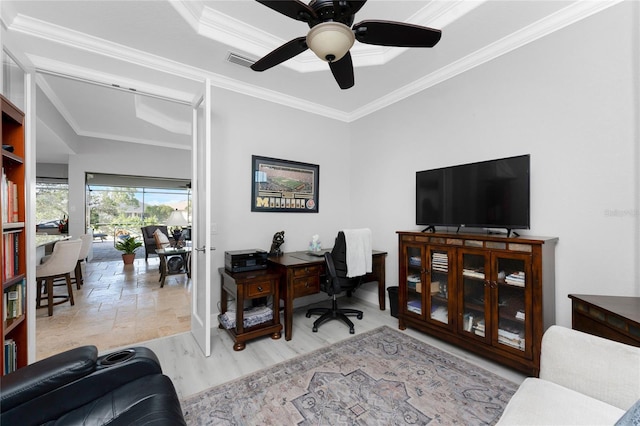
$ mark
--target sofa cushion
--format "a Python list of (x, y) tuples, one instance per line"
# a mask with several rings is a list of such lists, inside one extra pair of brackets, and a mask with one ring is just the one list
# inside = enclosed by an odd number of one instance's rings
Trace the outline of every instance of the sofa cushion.
[(158, 248), (163, 248), (169, 245), (170, 244), (170, 240), (169, 239), (160, 229), (156, 229), (153, 234)]
[(613, 405), (626, 411), (640, 396), (640, 348), (624, 344), (559, 326), (552, 326), (545, 333), (542, 340), (540, 371), (539, 377)]
[(535, 378), (526, 378), (507, 405), (498, 424), (503, 425), (596, 425), (613, 424), (624, 414), (623, 410), (598, 400), (548, 381)]

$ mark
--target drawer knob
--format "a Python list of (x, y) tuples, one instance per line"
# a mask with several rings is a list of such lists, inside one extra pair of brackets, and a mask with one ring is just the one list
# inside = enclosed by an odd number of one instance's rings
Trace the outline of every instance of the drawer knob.
[(259, 292), (262, 292), (263, 291), (263, 287), (262, 286), (258, 286), (258, 288), (257, 288)]

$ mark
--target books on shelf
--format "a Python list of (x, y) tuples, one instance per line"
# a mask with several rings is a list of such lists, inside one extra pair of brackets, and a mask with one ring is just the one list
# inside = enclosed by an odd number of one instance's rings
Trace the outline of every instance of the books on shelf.
[(19, 221), (18, 206), (18, 187), (16, 183), (8, 179), (3, 168), (1, 185), (2, 189), (2, 197), (1, 201), (2, 207), (2, 214), (3, 222), (8, 223), (17, 222)]
[(419, 267), (421, 266), (421, 260), (420, 256), (410, 256), (409, 259), (409, 264), (410, 266)]
[(407, 303), (407, 311), (412, 312), (417, 314), (421, 314), (422, 312), (422, 304), (420, 300), (409, 300)]
[(3, 233), (3, 243), (2, 274), (2, 280), (5, 281), (13, 277), (19, 273), (19, 253), (20, 249), (19, 244), (19, 231), (15, 232), (11, 232)]
[(411, 275), (407, 277), (407, 287), (409, 290), (413, 290), (419, 293), (423, 292), (422, 291), (421, 283), (421, 279), (419, 275)]
[(431, 318), (440, 322), (444, 323), (448, 323), (448, 310), (446, 306), (432, 306)]
[(505, 277), (505, 283), (511, 285), (520, 287), (524, 287), (525, 285), (525, 278), (526, 280), (525, 272), (521, 271), (517, 271), (510, 274)]
[(498, 342), (521, 350), (525, 350), (525, 338), (519, 333), (513, 332), (500, 328), (498, 331)]
[(438, 252), (433, 252), (432, 254), (431, 267), (433, 271), (448, 273), (448, 258), (446, 253)]
[(16, 342), (12, 339), (5, 339), (4, 342), (4, 373), (7, 374), (12, 372), (17, 369), (17, 347)]
[(3, 320), (8, 320), (20, 317), (24, 312), (24, 304), (26, 288), (26, 283), (24, 279), (22, 281), (5, 289), (3, 293)]
[(483, 268), (472, 269), (470, 268), (464, 268), (463, 271), (463, 276), (473, 278), (479, 279), (483, 279), (486, 277), (485, 276)]

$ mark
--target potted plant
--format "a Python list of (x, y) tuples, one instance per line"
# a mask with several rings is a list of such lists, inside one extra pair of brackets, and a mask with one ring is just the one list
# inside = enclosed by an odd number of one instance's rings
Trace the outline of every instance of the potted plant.
[(116, 243), (115, 246), (116, 249), (123, 252), (122, 256), (124, 264), (132, 264), (135, 258), (135, 251), (144, 244), (139, 241), (133, 236), (127, 236)]

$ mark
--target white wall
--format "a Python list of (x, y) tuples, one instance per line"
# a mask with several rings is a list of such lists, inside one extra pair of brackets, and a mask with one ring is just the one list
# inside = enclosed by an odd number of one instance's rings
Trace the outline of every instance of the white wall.
[[(344, 123), (221, 89), (214, 89), (212, 115), (214, 163), (213, 216), (217, 226), (217, 234), (213, 237), (216, 248), (214, 259), (216, 268), (224, 265), (224, 251), (257, 248), (269, 250), (274, 232), (285, 230), (284, 251), (306, 250), (313, 234), (318, 234), (325, 246), (331, 247), (338, 231), (349, 226), (350, 211), (351, 207), (349, 173), (351, 162), (348, 148), (349, 136), (348, 124)], [(319, 165), (319, 213), (283, 213), (251, 212), (252, 154)], [(216, 272), (213, 287), (213, 311), (217, 311), (219, 278)]]
[(397, 230), (418, 230), (415, 224), (415, 171), (527, 153), (531, 154), (531, 235), (558, 236), (556, 251), (556, 322), (566, 326), (571, 324), (569, 293), (640, 296), (638, 277), (639, 198), (638, 105), (638, 5), (626, 2), (545, 38), (353, 123), (351, 144), (352, 156), (351, 190), (352, 226), (371, 226), (375, 236), (375, 246), (390, 251), (387, 263), (387, 285), (397, 285)]

